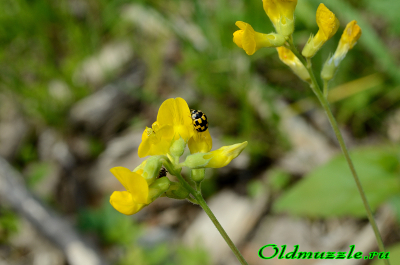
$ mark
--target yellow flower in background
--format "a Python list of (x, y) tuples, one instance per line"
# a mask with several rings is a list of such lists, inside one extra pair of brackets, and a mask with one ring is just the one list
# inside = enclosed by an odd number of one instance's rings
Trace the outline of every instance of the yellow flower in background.
[(149, 191), (148, 183), (146, 181), (141, 175), (135, 172), (131, 172), (129, 169), (122, 167), (113, 167), (110, 171), (121, 183), (125, 187), (126, 191), (116, 191), (111, 195), (110, 200), (111, 205), (118, 211), (126, 215), (131, 215), (136, 213), (149, 203), (148, 199)]
[(270, 19), (278, 33), (284, 36), (288, 36), (292, 34), (294, 30), (294, 12), (297, 4), (297, 0), (263, 0), (263, 7), (266, 13)]
[(316, 16), (316, 20), (319, 30), (315, 36), (311, 36), (304, 48), (302, 52), (303, 56), (310, 58), (314, 56), (317, 51), (321, 48), (323, 44), (333, 36), (337, 31), (339, 27), (339, 22), (334, 13), (331, 12), (324, 4), (320, 4), (317, 10)]
[(192, 169), (205, 168), (218, 168), (223, 167), (227, 165), (235, 158), (240, 154), (247, 145), (247, 140), (245, 142), (228, 146), (224, 146), (214, 151), (206, 153), (198, 153), (191, 155), (187, 156), (186, 160), (182, 164), (182, 166), (186, 166)]
[(339, 63), (345, 56), (349, 50), (353, 48), (358, 40), (361, 36), (362, 32), (360, 27), (358, 26), (356, 21), (354, 20), (347, 24), (347, 25), (342, 35), (337, 49), (333, 57), (335, 62), (336, 67)]
[(358, 23), (354, 20), (349, 22), (346, 27), (342, 35), (337, 48), (333, 56), (330, 57), (325, 63), (321, 72), (321, 76), (324, 80), (328, 81), (332, 79), (340, 63), (344, 58), (349, 50), (353, 48), (360, 37), (362, 33), (361, 28), (356, 24)]
[(252, 55), (259, 49), (265, 47), (277, 47), (282, 46), (285, 42), (285, 38), (281, 35), (273, 33), (269, 34), (265, 34), (254, 31), (250, 24), (241, 21), (237, 21), (236, 24), (240, 29), (233, 33), (233, 40), (237, 46), (245, 50), (248, 55)]
[(152, 128), (146, 128), (142, 135), (142, 141), (139, 147), (138, 152), (139, 157), (144, 157), (150, 155), (163, 155), (167, 154), (172, 143), (181, 137), (186, 143), (194, 133), (194, 131), (189, 108), (185, 100), (181, 98), (172, 99), (172, 98), (163, 102), (159, 109), (157, 117), (157, 121), (153, 123)]
[(309, 74), (306, 68), (292, 51), (283, 46), (282, 47), (278, 47), (276, 48), (278, 52), (279, 57), (282, 62), (289, 66), (296, 75), (303, 80), (309, 83), (311, 82), (311, 79)]

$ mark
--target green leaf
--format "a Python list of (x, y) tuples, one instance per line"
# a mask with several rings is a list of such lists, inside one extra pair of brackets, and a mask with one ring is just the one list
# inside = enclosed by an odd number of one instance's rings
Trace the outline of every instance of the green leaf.
[[(348, 216), (365, 217), (366, 213), (359, 193), (344, 156), (338, 156), (326, 164), (314, 170), (300, 182), (280, 197), (274, 205), (274, 210), (278, 212), (288, 212), (294, 215), (314, 217)], [(398, 178), (399, 162), (399, 151), (398, 147), (369, 147), (356, 150), (351, 153), (352, 158), (356, 169), (372, 210), (376, 210), (378, 206), (392, 196), (400, 191), (400, 182)]]

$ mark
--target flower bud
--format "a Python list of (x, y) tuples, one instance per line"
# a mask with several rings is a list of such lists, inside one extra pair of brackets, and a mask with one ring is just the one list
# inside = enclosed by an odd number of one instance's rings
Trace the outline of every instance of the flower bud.
[(198, 153), (191, 155), (187, 156), (186, 160), (181, 165), (188, 167), (192, 169), (205, 168), (218, 168), (226, 166), (228, 164), (235, 158), (240, 154), (247, 145), (247, 141), (242, 143), (222, 147), (217, 150), (207, 153)]
[(297, 57), (292, 51), (283, 46), (281, 47), (275, 48), (277, 49), (280, 60), (291, 68), (294, 73), (301, 79), (306, 82), (311, 83), (311, 79), (309, 73), (305, 67)]
[(177, 182), (171, 182), (171, 184), (168, 190), (167, 192), (166, 190), (166, 196), (170, 198), (177, 199), (185, 199), (189, 196), (189, 192), (183, 187), (181, 183)]
[(170, 187), (170, 180), (166, 177), (161, 177), (153, 182), (149, 187), (149, 193), (148, 198), (150, 202), (152, 202), (161, 195), (167, 191)]
[(309, 58), (313, 57), (326, 41), (330, 39), (337, 31), (339, 27), (339, 22), (334, 13), (331, 12), (324, 4), (320, 4), (317, 10), (316, 16), (316, 20), (319, 30), (315, 36), (311, 36), (303, 49), (302, 54), (304, 57)]
[(146, 180), (149, 185), (156, 179), (161, 168), (162, 164), (161, 160), (161, 156), (152, 156), (147, 159), (140, 165), (136, 168), (135, 168), (134, 172), (136, 172), (142, 175)]
[(194, 181), (199, 183), (200, 182), (204, 180), (205, 174), (205, 169), (203, 168), (199, 168), (201, 169), (192, 169), (191, 172), (191, 179)]
[(361, 28), (356, 24), (358, 23), (354, 20), (348, 23), (342, 35), (337, 48), (333, 56), (330, 57), (325, 63), (321, 72), (321, 76), (324, 80), (328, 81), (332, 79), (340, 63), (344, 58), (349, 50), (352, 49), (360, 37), (362, 32), (361, 33)]
[(178, 138), (180, 139), (175, 140), (172, 144), (170, 148), (170, 154), (175, 157), (181, 157), (184, 152), (186, 145), (186, 143), (182, 137)]

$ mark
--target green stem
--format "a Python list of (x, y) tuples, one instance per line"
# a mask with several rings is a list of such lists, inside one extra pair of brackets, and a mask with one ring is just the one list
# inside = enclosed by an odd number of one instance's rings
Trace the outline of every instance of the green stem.
[(193, 196), (197, 201), (197, 202), (203, 209), (209, 217), (221, 235), (229, 246), (236, 257), (242, 265), (248, 265), (248, 264), (239, 251), (227, 234), (207, 204), (202, 196), (200, 191), (197, 191), (186, 182), (180, 173), (177, 173), (176, 177), (178, 178), (178, 179), (182, 184)]
[(324, 95), (325, 99), (328, 99), (329, 89), (328, 82), (330, 81), (324, 80), (323, 81), (323, 97)]
[[(336, 121), (329, 106), (327, 99), (323, 94), (316, 79), (311, 67), (311, 60), (307, 57), (307, 61), (300, 54), (297, 49), (294, 45), (292, 39), (289, 39), (288, 42), (290, 46), (291, 51), (296, 55), (307, 69), (310, 75), (312, 82), (311, 88), (317, 97), (326, 113), (329, 121), (333, 129), (346, 160), (350, 169), (357, 186), (358, 190), (363, 202), (365, 209), (367, 213), (367, 216), (375, 234), (379, 249), (380, 252), (385, 252), (385, 248), (378, 228), (372, 213), (371, 209), (364, 191), (359, 178), (356, 171), (348, 150), (338, 126)], [(385, 259), (384, 261), (386, 265), (390, 265), (389, 259)]]

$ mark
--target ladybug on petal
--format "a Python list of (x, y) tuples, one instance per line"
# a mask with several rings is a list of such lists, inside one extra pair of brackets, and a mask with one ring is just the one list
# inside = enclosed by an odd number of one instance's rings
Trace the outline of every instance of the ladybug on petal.
[(191, 109), (191, 114), (192, 122), (196, 131), (200, 132), (204, 132), (205, 131), (208, 129), (208, 124), (207, 117), (201, 110), (197, 110)]

